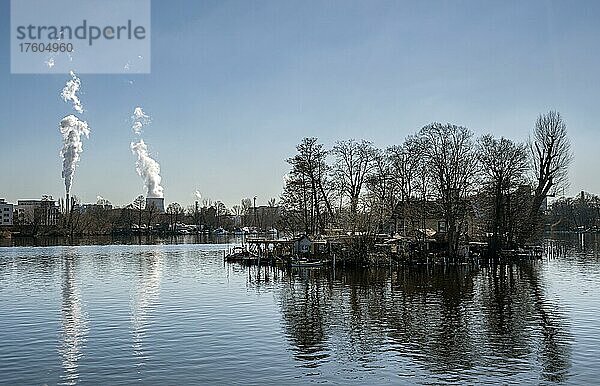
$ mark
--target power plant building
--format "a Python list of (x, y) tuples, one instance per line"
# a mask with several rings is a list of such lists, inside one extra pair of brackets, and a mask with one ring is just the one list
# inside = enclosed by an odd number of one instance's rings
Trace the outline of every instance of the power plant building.
[(150, 208), (153, 206), (155, 207), (157, 212), (160, 213), (164, 213), (165, 211), (164, 202), (164, 198), (160, 197), (147, 197), (146, 200), (146, 209)]

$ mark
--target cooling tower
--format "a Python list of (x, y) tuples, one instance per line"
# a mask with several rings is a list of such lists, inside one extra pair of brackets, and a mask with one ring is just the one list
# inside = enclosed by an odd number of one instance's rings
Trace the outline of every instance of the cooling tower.
[(158, 213), (163, 213), (165, 212), (164, 203), (164, 198), (160, 197), (161, 198), (155, 197), (147, 197), (146, 200), (146, 208), (150, 208), (151, 206), (155, 207)]

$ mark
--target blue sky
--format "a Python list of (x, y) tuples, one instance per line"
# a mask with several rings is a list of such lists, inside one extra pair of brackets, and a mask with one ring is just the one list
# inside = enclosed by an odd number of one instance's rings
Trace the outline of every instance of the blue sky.
[[(288, 159), (303, 136), (317, 136), (328, 146), (338, 139), (367, 138), (380, 147), (397, 144), (429, 122), (438, 121), (465, 125), (480, 135), (487, 132), (525, 141), (538, 114), (554, 109), (564, 114), (576, 156), (570, 172), (571, 194), (583, 189), (600, 194), (598, 111), (600, 96), (600, 2), (534, 1), (186, 1), (152, 1), (152, 73), (148, 75), (82, 75), (82, 101), (86, 109), (84, 118), (92, 127), (71, 190), (85, 202), (93, 202), (98, 194), (121, 206), (145, 191), (141, 179), (137, 175), (129, 145), (132, 138), (129, 119), (135, 106), (142, 106), (153, 118), (143, 137), (161, 166), (166, 202), (192, 203), (194, 190), (231, 205), (256, 194), (259, 205), (280, 194)], [(71, 110), (59, 97), (67, 75), (11, 75), (9, 55), (0, 55), (0, 196), (12, 201), (48, 193), (60, 198), (65, 192), (61, 174), (59, 121)], [(0, 0), (0, 52), (9, 53), (9, 0)]]

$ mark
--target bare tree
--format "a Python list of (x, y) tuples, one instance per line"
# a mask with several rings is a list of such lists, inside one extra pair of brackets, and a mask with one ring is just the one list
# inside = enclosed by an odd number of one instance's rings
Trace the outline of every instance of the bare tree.
[(516, 143), (503, 137), (497, 139), (488, 134), (481, 137), (478, 142), (477, 157), (479, 162), (484, 187), (491, 197), (492, 205), (491, 221), (493, 234), (490, 247), (491, 252), (495, 254), (503, 245), (502, 241), (512, 241), (513, 237), (510, 224), (512, 220), (509, 205), (510, 194), (518, 188), (524, 182), (528, 164), (527, 159), (527, 153), (525, 145)]
[[(402, 227), (405, 231), (407, 222), (417, 218), (423, 218), (423, 212), (430, 185), (430, 170), (425, 152), (427, 146), (424, 137), (418, 136), (409, 136), (401, 146), (396, 145), (389, 147), (387, 151), (390, 162), (391, 173), (395, 194), (397, 194), (401, 207), (402, 213), (395, 213), (402, 216), (404, 223)], [(421, 199), (421, 208), (411, 203), (414, 198)], [(425, 228), (425, 223), (421, 225)]]
[(292, 167), (287, 180), (282, 199), (295, 210), (299, 209), (304, 211), (304, 224), (307, 231), (314, 234), (322, 232), (327, 222), (326, 215), (331, 219), (333, 215), (326, 186), (328, 182), (327, 178), (328, 168), (326, 161), (327, 153), (322, 144), (319, 144), (317, 138), (304, 138), (297, 148), (298, 153), (287, 161)]
[(277, 200), (276, 198), (272, 198), (268, 200), (267, 205), (267, 211), (265, 221), (265, 229), (270, 229), (274, 228), (274, 227), (277, 222), (278, 213), (279, 209), (277, 205)]
[(533, 136), (530, 140), (531, 159), (536, 182), (533, 200), (530, 213), (530, 218), (536, 223), (540, 208), (544, 200), (550, 193), (551, 189), (566, 185), (568, 182), (568, 169), (572, 160), (572, 156), (570, 143), (567, 133), (567, 127), (560, 114), (554, 110), (539, 116), (536, 122)]
[(242, 214), (246, 215), (250, 214), (252, 206), (252, 200), (249, 198), (244, 198), (241, 201)]
[(589, 193), (581, 192), (577, 197), (561, 198), (552, 203), (549, 213), (549, 218), (552, 224), (552, 231), (556, 229), (581, 232), (596, 229), (600, 226), (600, 197)]
[(224, 203), (220, 201), (216, 201), (214, 205), (215, 210), (215, 214), (217, 222), (217, 225), (220, 226), (222, 225), (222, 219), (229, 214), (229, 211)]
[(242, 222), (242, 226), (251, 224), (251, 222), (250, 221), (246, 221), (249, 216), (251, 216), (251, 213), (253, 205), (252, 200), (249, 198), (243, 198), (241, 201), (241, 215), (244, 219)]
[(142, 220), (143, 213), (145, 208), (145, 199), (143, 195), (138, 195), (134, 200), (132, 204), (132, 206), (136, 213), (138, 222), (137, 221), (138, 227), (138, 232), (141, 232)]
[(477, 164), (472, 142), (473, 133), (465, 127), (448, 124), (433, 123), (423, 128), (419, 134), (425, 144), (425, 150), (424, 154), (431, 169), (431, 176), (446, 221), (448, 248), (449, 257), (456, 257), (458, 249), (459, 237), (464, 228), (467, 208), (465, 206), (466, 198), (474, 189), (474, 183), (477, 170)]
[(303, 230), (306, 235), (310, 233), (313, 227), (312, 204), (312, 195), (310, 191), (310, 185), (304, 175), (293, 170), (286, 176), (282, 195), (280, 200), (282, 204), (285, 213), (284, 217), (286, 221), (281, 225), (286, 229), (294, 233), (298, 230)]
[(388, 152), (391, 164), (393, 178), (400, 195), (399, 199), (402, 201), (409, 201), (414, 195), (418, 185), (419, 167), (423, 165), (424, 157), (424, 147), (421, 138), (410, 136), (406, 140), (401, 146), (396, 145), (388, 148)]
[(146, 220), (147, 220), (146, 225), (147, 225), (146, 232), (150, 233), (152, 229), (152, 224), (155, 218), (158, 213), (158, 209), (156, 205), (152, 203), (152, 204), (148, 205), (147, 204), (145, 209), (147, 217)]
[(353, 139), (343, 141), (338, 141), (333, 148), (332, 153), (335, 157), (334, 170), (334, 175), (336, 179), (340, 181), (339, 185), (344, 190), (341, 192), (348, 196), (350, 203), (350, 210), (352, 231), (354, 231), (356, 226), (356, 218), (359, 200), (365, 183), (369, 174), (373, 169), (374, 165), (373, 161), (376, 155), (376, 151), (371, 142), (363, 140), (359, 142)]
[(239, 205), (233, 205), (232, 208), (232, 212), (234, 216), (240, 217), (242, 215), (243, 211), (241, 206)]
[(367, 179), (366, 184), (370, 199), (370, 211), (375, 213), (374, 219), (377, 224), (378, 232), (383, 231), (384, 221), (389, 218), (394, 209), (395, 199), (395, 186), (393, 179), (391, 160), (385, 152), (377, 149), (373, 159), (373, 169)]
[(175, 231), (176, 230), (176, 226), (179, 220), (180, 216), (182, 216), (184, 212), (183, 208), (179, 203), (175, 202), (168, 205), (166, 211), (169, 218), (169, 226), (171, 231)]
[(213, 200), (209, 198), (202, 198), (202, 207), (204, 208), (208, 208), (213, 206)]

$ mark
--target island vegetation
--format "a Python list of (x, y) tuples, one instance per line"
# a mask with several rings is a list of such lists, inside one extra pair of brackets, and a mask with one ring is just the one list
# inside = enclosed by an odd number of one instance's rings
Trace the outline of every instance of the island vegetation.
[(385, 238), (419, 242), (433, 241), (447, 257), (457, 257), (464, 245), (476, 242), (486, 244), (486, 254), (497, 255), (504, 250), (513, 250), (537, 243), (544, 231), (597, 231), (600, 220), (600, 199), (586, 192), (572, 198), (559, 197), (548, 207), (547, 198), (559, 196), (568, 184), (568, 171), (572, 156), (566, 123), (558, 112), (550, 111), (537, 117), (528, 141), (520, 142), (488, 134), (477, 137), (469, 128), (452, 124), (432, 123), (410, 135), (401, 143), (379, 148), (369, 141), (361, 139), (339, 140), (329, 149), (315, 137), (303, 138), (287, 161), (289, 166), (280, 197), (270, 199), (267, 205), (256, 207), (256, 199), (246, 198), (229, 208), (219, 200), (201, 199), (186, 207), (178, 203), (170, 203), (162, 214), (154, 205), (146, 205), (145, 196), (139, 196), (123, 208), (114, 208), (108, 200), (101, 199), (94, 205), (83, 205), (75, 199), (70, 208), (62, 208), (51, 224), (44, 210), (28, 219), (15, 219), (12, 236), (69, 235), (213, 234), (217, 233), (260, 234), (269, 233), (272, 237), (291, 238), (303, 235), (316, 239), (345, 236), (352, 239), (352, 248), (363, 253)]

